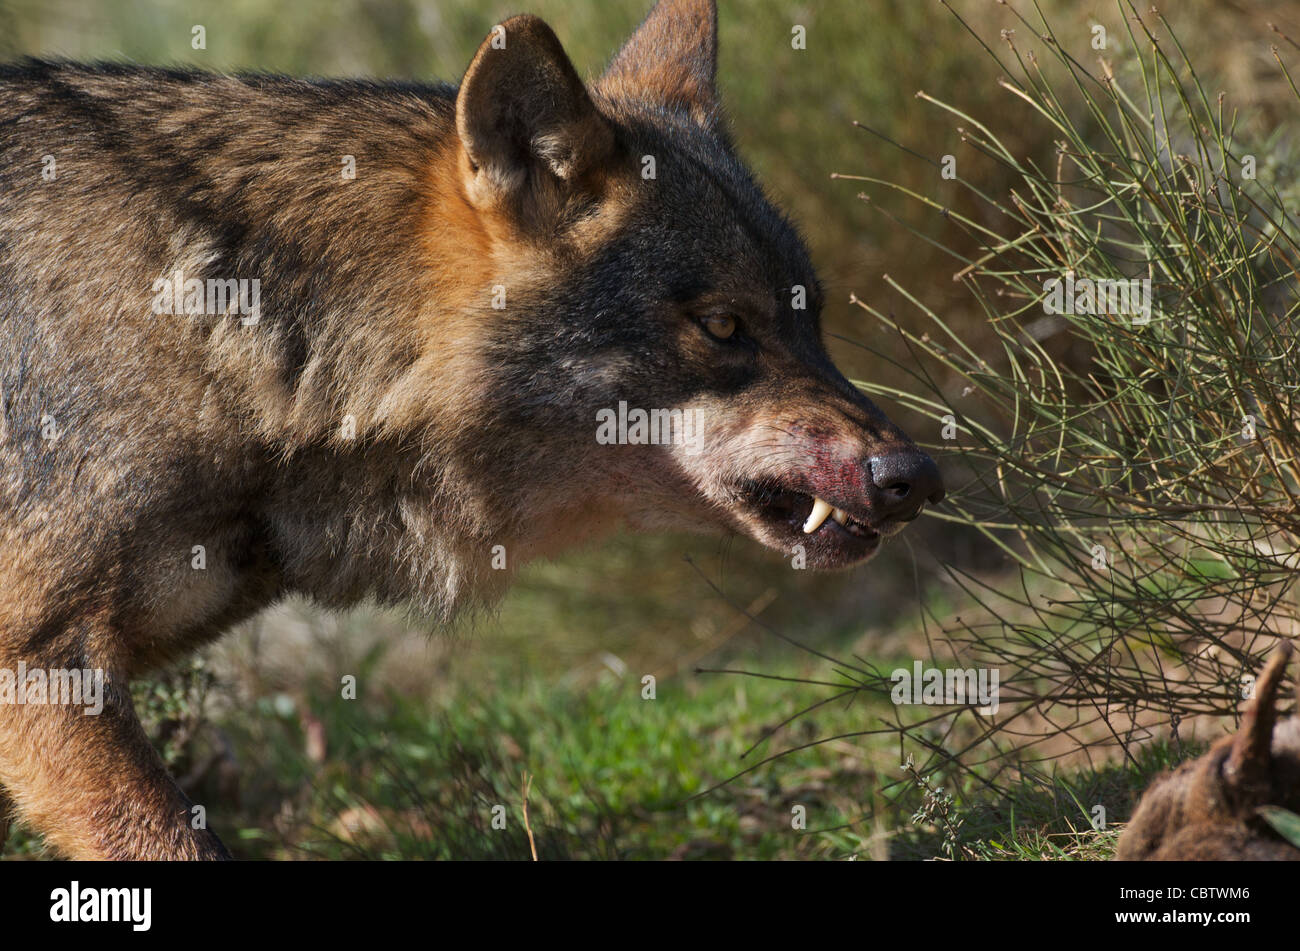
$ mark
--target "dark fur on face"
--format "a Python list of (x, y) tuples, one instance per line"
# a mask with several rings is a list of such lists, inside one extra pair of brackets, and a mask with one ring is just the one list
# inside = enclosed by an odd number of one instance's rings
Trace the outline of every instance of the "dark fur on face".
[[(150, 749), (121, 689), (130, 677), (194, 648), (282, 596), (299, 592), (329, 605), (408, 602), (440, 618), (497, 597), (518, 565), (622, 527), (736, 530), (786, 554), (802, 545), (813, 568), (856, 564), (942, 492), (935, 465), (835, 370), (820, 342), (821, 291), (799, 235), (763, 195), (730, 146), (714, 87), (716, 20), (710, 0), (663, 0), (594, 85), (581, 82), (552, 31), (536, 17), (515, 17), (492, 31), (457, 88), (32, 61), (0, 69), (0, 663), (104, 668), (116, 685), (110, 710), (92, 723), (54, 711), (0, 706), (0, 785), (57, 849), (78, 856), (220, 856), (217, 840), (183, 825), (188, 805)], [(597, 416), (619, 406), (690, 413), (701, 422), (694, 442), (597, 441)], [(259, 281), (257, 318), (202, 295), (195, 313), (159, 313), (159, 287), (174, 275), (201, 282)], [(817, 498), (839, 511), (802, 531)]]

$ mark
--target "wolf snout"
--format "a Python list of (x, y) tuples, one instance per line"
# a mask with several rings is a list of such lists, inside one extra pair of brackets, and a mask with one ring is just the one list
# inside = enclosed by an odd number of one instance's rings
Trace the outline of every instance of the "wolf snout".
[(938, 466), (930, 456), (913, 447), (870, 457), (868, 461), (871, 477), (872, 507), (882, 520), (909, 521), (917, 517), (926, 502), (936, 504), (944, 498), (945, 490)]

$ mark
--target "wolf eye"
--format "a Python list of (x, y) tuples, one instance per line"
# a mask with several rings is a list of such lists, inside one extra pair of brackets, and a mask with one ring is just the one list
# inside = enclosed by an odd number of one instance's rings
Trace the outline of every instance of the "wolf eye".
[(737, 326), (735, 318), (728, 315), (711, 315), (701, 318), (701, 324), (710, 335), (717, 339), (728, 339), (735, 333)]

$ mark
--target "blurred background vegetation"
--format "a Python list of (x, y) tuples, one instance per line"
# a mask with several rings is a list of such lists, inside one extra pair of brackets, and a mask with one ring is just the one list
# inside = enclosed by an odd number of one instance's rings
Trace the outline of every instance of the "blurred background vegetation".
[[(433, 637), (400, 615), (367, 610), (336, 617), (293, 602), (252, 622), (197, 661), (140, 687), (138, 694), (170, 763), (235, 852), (246, 857), (530, 857), (521, 819), (526, 774), (535, 844), (542, 857), (925, 857), (953, 853), (977, 826), (980, 857), (1105, 855), (1105, 837), (1089, 829), (1086, 805), (1104, 799), (1122, 816), (1136, 788), (1175, 753), (1161, 742), (1123, 773), (1104, 763), (1082, 765), (1050, 787), (1026, 787), (1016, 806), (994, 801), (958, 820), (945, 812), (946, 793), (917, 778), (907, 810), (877, 808), (881, 785), (907, 779), (898, 740), (857, 736), (886, 712), (859, 700), (794, 715), (824, 699), (829, 662), (779, 635), (831, 656), (853, 656), (884, 670), (935, 654), (930, 619), (960, 612), (966, 596), (939, 567), (996, 573), (1000, 561), (978, 534), (925, 518), (864, 569), (832, 576), (798, 572), (747, 542), (694, 537), (623, 538), (526, 570), (496, 615)], [(958, 121), (916, 98), (920, 89), (991, 125), (1014, 153), (1041, 156), (1052, 149), (1051, 135), (1011, 113), (991, 64), (962, 22), (990, 44), (1017, 27), (1025, 49), (1039, 43), (994, 0), (721, 0), (719, 79), (738, 145), (774, 197), (801, 222), (827, 288), (831, 355), (854, 378), (902, 386), (907, 378), (866, 351), (864, 343), (906, 362), (907, 350), (849, 300), (853, 294), (886, 314), (909, 309), (896, 284), (925, 300), (976, 351), (996, 343), (983, 314), (955, 280), (953, 258), (859, 196), (861, 184), (835, 174), (889, 179), (972, 216), (986, 214), (938, 172), (942, 155), (959, 155), (963, 177), (996, 194), (1013, 184), (1006, 170), (962, 145)], [(0, 58), (40, 55), (292, 73), (456, 80), (492, 24), (526, 9), (554, 26), (580, 71), (594, 76), (646, 13), (652, 0), (350, 0), (326, 3), (0, 0)], [(1270, 53), (1271, 23), (1300, 36), (1300, 4), (1259, 0), (1179, 0), (1166, 11), (1200, 70), (1230, 92), (1244, 124), (1265, 138), (1294, 121), (1295, 103)], [(1106, 25), (1116, 58), (1129, 42), (1114, 2), (1044, 2), (1061, 42), (1091, 62), (1092, 26)], [(924, 443), (938, 441), (938, 420), (886, 403), (884, 409)], [(963, 234), (911, 210), (909, 224), (948, 247), (962, 248)], [(359, 700), (339, 699), (343, 676), (358, 677)], [(775, 751), (846, 735), (758, 765)], [(807, 27), (807, 49), (791, 48), (792, 26)], [(656, 699), (642, 699), (642, 676), (657, 677)], [(190, 48), (195, 24), (206, 27), (206, 50)], [(506, 806), (506, 829), (492, 828), (492, 806)], [(754, 670), (763, 678), (696, 670)], [(17, 851), (34, 855), (40, 844), (26, 838)]]

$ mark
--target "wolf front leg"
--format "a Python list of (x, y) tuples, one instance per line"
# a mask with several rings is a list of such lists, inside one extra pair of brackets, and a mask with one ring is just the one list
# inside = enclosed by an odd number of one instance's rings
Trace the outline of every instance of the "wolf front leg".
[[(102, 710), (64, 703), (0, 702), (0, 782), (24, 822), (44, 835), (48, 844), (59, 853), (73, 859), (141, 860), (160, 859), (230, 859), (230, 854), (211, 831), (193, 828), (193, 805), (169, 775), (136, 716), (125, 684), (103, 682)], [(28, 660), (28, 671), (38, 666)]]

